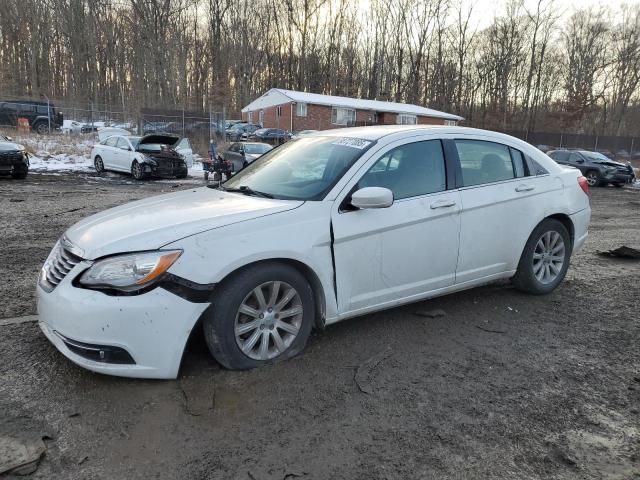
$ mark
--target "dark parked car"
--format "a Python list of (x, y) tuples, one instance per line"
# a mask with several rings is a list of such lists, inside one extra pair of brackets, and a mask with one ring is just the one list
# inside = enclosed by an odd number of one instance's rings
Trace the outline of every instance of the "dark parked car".
[(238, 171), (273, 148), (271, 145), (263, 143), (251, 142), (237, 142), (230, 145), (230, 146), (222, 155), (224, 160), (228, 160), (232, 163), (234, 172)]
[(250, 136), (257, 130), (261, 128), (260, 125), (255, 124), (241, 123), (233, 125), (228, 129), (226, 131), (227, 138), (231, 141), (239, 141), (243, 139), (246, 139)]
[(63, 115), (57, 111), (55, 105), (49, 103), (37, 101), (4, 101), (0, 103), (0, 125), (4, 125), (18, 127), (19, 123), (18, 119), (25, 118), (28, 122), (30, 128), (40, 134), (49, 133), (49, 129), (53, 130), (61, 127), (63, 123)]
[(291, 138), (291, 135), (283, 129), (273, 128), (264, 128), (262, 129), (256, 130), (253, 134), (252, 138), (260, 142), (274, 143), (279, 144)]
[(621, 187), (626, 183), (632, 183), (635, 177), (633, 169), (629, 163), (622, 163), (611, 160), (602, 153), (583, 150), (556, 150), (546, 153), (559, 164), (566, 165), (578, 168), (587, 179), (589, 186), (593, 187), (602, 185), (606, 185), (610, 183), (617, 187)]
[(22, 179), (26, 178), (28, 172), (29, 162), (28, 155), (23, 146), (13, 143), (10, 138), (0, 135), (0, 175), (10, 175), (14, 178), (18, 179)]

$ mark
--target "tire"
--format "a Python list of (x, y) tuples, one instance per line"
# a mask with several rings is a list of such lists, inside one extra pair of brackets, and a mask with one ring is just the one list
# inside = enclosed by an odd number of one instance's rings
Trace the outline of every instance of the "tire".
[(40, 135), (45, 135), (43, 134), (49, 133), (49, 129), (48, 124), (43, 122), (39, 122), (34, 125), (33, 128), (36, 133)]
[(207, 171), (205, 171), (204, 174), (204, 180), (207, 181), (208, 181), (209, 176), (209, 172)]
[(19, 166), (21, 167), (14, 167), (12, 172), (11, 174), (12, 178), (17, 179), (24, 179), (27, 177), (28, 173), (28, 167), (24, 166)]
[(591, 170), (586, 172), (585, 176), (587, 180), (589, 187), (597, 187), (601, 185), (602, 183), (600, 179), (600, 176), (598, 172), (594, 170)]
[[(204, 314), (203, 325), (206, 342), (211, 353), (220, 364), (229, 369), (250, 369), (291, 358), (299, 353), (304, 347), (310, 334), (314, 321), (315, 309), (314, 296), (310, 285), (299, 271), (289, 265), (268, 262), (242, 270), (223, 282), (216, 290), (214, 301)], [(255, 292), (259, 289), (263, 295), (262, 308)], [(236, 328), (244, 326), (243, 331), (236, 337)], [(252, 315), (239, 311), (241, 306), (249, 311)], [(276, 290), (276, 301), (272, 300), (273, 291)], [(284, 312), (287, 312), (287, 317), (277, 317)], [(288, 295), (295, 295), (287, 301)], [(266, 341), (266, 349), (261, 347)], [(278, 282), (278, 289), (273, 287)], [(289, 325), (283, 329), (283, 324)]]
[(135, 180), (141, 181), (147, 179), (149, 175), (145, 172), (144, 173), (144, 169), (140, 163), (136, 160), (134, 160), (132, 164), (131, 171), (132, 175)]
[(98, 154), (94, 159), (94, 167), (96, 171), (98, 174), (102, 174), (105, 170), (104, 168), (104, 164), (102, 159)]
[[(511, 279), (514, 286), (520, 290), (530, 294), (541, 295), (550, 293), (562, 282), (568, 269), (572, 250), (572, 243), (568, 231), (562, 223), (554, 219), (545, 219), (534, 229), (525, 245), (515, 276)], [(563, 251), (555, 251), (559, 245), (558, 240), (562, 239)], [(549, 249), (544, 249), (547, 239), (551, 240)], [(558, 263), (561, 256), (562, 264)], [(558, 239), (554, 244), (554, 237)], [(534, 259), (534, 255), (539, 258)]]

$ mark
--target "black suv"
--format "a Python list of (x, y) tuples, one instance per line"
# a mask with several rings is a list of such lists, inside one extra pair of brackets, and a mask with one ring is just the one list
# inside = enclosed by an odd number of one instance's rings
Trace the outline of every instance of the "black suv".
[(625, 164), (611, 160), (602, 153), (583, 150), (554, 150), (546, 153), (559, 164), (575, 167), (579, 169), (587, 179), (588, 184), (592, 187), (611, 184), (617, 187), (621, 187), (626, 183), (632, 183), (635, 177), (633, 168), (629, 163)]
[(63, 123), (63, 115), (59, 113), (53, 104), (39, 101), (16, 101), (0, 101), (0, 126), (8, 126), (19, 127), (18, 119), (25, 118), (32, 130), (40, 134), (48, 133), (50, 128), (53, 130), (61, 127)]
[(22, 179), (26, 178), (28, 172), (29, 162), (28, 155), (22, 146), (12, 142), (11, 138), (0, 135), (0, 175), (10, 175), (14, 178), (18, 179)]

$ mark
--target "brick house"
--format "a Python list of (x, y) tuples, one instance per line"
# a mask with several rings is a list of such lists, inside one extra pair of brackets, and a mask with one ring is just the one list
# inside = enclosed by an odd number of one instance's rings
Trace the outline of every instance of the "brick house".
[(315, 130), (323, 130), (348, 126), (392, 124), (416, 124), (455, 125), (464, 118), (462, 117), (416, 105), (324, 95), (318, 94), (273, 88), (242, 109), (242, 120), (259, 124), (266, 128), (279, 128), (290, 131)]

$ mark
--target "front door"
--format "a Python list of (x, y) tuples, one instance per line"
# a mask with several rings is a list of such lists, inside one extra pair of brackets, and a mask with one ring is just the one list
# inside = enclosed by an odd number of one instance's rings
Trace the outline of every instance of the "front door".
[(422, 296), (428, 292), (450, 286), (454, 283), (458, 249), (460, 203), (458, 190), (447, 190), (447, 176), (441, 140), (412, 141), (408, 144), (405, 140), (390, 146), (369, 163), (370, 167), (349, 191), (354, 191), (360, 188), (376, 186), (390, 189), (394, 195), (394, 204), (389, 208), (356, 210), (349, 207), (348, 198), (338, 207), (338, 201), (332, 213), (332, 221), (339, 314), (363, 312), (377, 306), (390, 305)]

